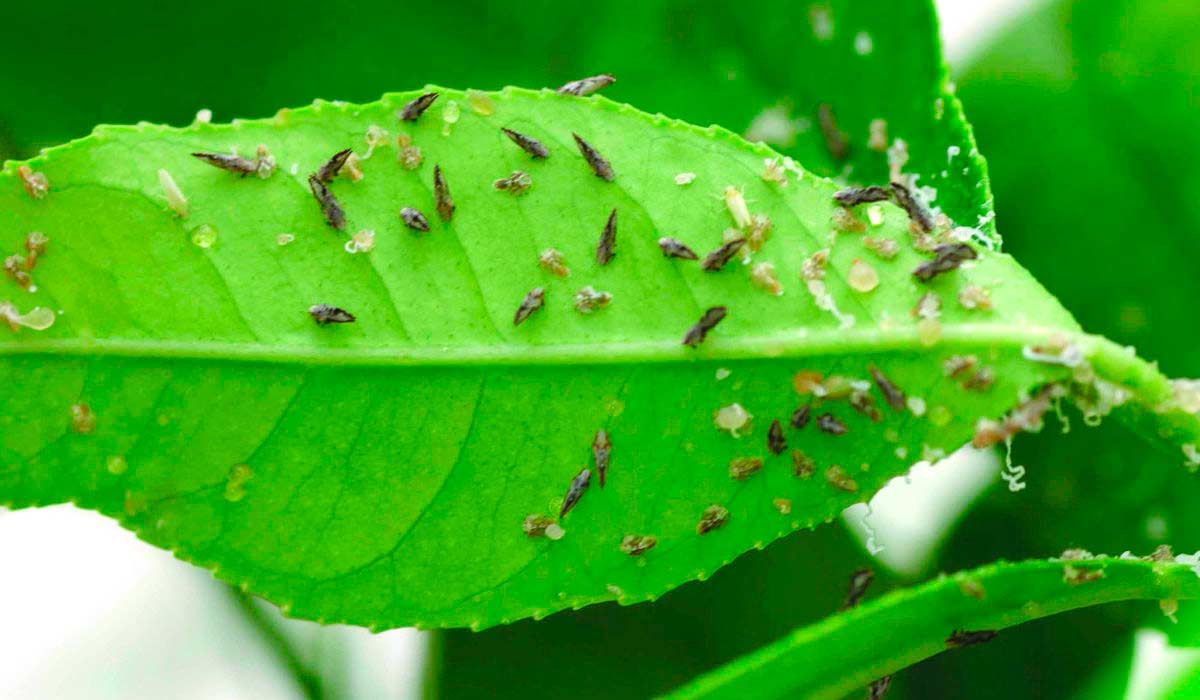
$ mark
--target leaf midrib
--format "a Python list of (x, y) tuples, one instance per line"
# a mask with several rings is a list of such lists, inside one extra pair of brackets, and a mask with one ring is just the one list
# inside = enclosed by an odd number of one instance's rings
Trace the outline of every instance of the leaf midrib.
[(847, 330), (832, 329), (740, 338), (709, 339), (708, 344), (695, 351), (673, 341), (629, 341), (579, 345), (431, 346), (360, 348), (331, 348), (255, 344), (112, 339), (94, 340), (72, 339), (0, 344), (0, 357), (44, 354), (145, 359), (182, 359), (283, 364), (364, 366), (553, 365), (589, 364), (594, 365), (795, 358), (905, 351), (935, 351), (946, 346), (1019, 348), (1044, 342), (1052, 336), (1068, 335), (1085, 344), (1108, 344), (1103, 339), (1055, 326), (1035, 327), (985, 323), (966, 323), (944, 328), (940, 342), (930, 347), (921, 343), (916, 328)]

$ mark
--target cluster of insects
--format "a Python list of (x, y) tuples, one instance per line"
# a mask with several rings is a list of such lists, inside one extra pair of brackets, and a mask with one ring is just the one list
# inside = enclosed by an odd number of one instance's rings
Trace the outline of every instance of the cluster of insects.
[[(912, 271), (913, 279), (925, 284), (977, 258), (974, 247), (954, 235), (946, 219), (931, 212), (896, 165), (887, 186), (849, 187), (833, 194), (835, 230), (863, 233), (867, 229), (854, 211), (865, 204), (872, 225), (881, 225), (883, 216), (872, 205), (888, 201), (906, 212), (915, 248), (931, 256)], [(789, 430), (802, 431), (811, 423), (817, 431), (834, 437), (848, 434), (852, 427), (829, 408), (840, 402), (871, 422), (880, 422), (883, 415), (870, 392), (871, 384), (891, 411), (924, 412), (923, 402), (906, 395), (878, 366), (869, 365), (870, 382), (808, 372), (797, 373), (794, 383), (798, 392), (811, 398), (789, 416), (772, 418), (766, 436), (766, 451), (775, 458), (789, 453)], [(677, 238), (659, 237), (657, 244), (664, 258), (696, 263), (703, 272), (720, 272), (736, 259), (748, 264), (770, 237), (773, 226), (768, 216), (752, 213), (740, 189), (730, 186), (722, 194), (734, 226), (726, 230), (720, 245), (701, 254)], [(569, 480), (557, 517), (530, 513), (522, 525), (527, 536), (560, 539), (565, 533), (560, 523), (587, 496), (594, 478), (602, 490), (608, 481), (613, 445), (606, 430), (598, 430), (593, 437), (591, 464)], [(350, 147), (337, 151), (307, 177), (308, 188), (326, 225), (344, 231), (347, 215), (333, 188), (339, 175), (361, 180), (360, 163), (387, 139), (385, 131), (373, 125), (367, 134), (368, 152), (360, 158)], [(1059, 390), (1048, 387), (1001, 420), (984, 425), (976, 435), (976, 445), (993, 444), (1035, 424)], [(240, 176), (272, 177), (278, 166), (268, 148), (259, 145), (253, 157), (205, 152), (191, 154), (206, 164)], [(847, 325), (854, 320), (838, 310), (824, 281), (829, 261), (828, 249), (813, 253), (805, 262), (800, 276), (817, 304)], [(969, 391), (987, 391), (996, 377), (972, 355), (947, 359), (944, 373)], [(602, 182), (615, 182), (618, 173), (600, 148), (579, 133), (572, 133), (574, 144), (588, 171)], [(598, 232), (594, 258), (596, 266), (609, 266), (617, 258), (619, 211), (612, 207)], [(725, 305), (706, 308), (682, 337), (683, 346), (698, 348), (730, 313)], [(440, 164), (433, 164), (432, 185), (436, 218), (448, 224), (457, 213), (449, 177)], [(829, 105), (820, 105), (818, 123), (834, 160), (846, 159), (850, 143)], [(4, 271), (25, 287), (30, 283), (29, 273), (45, 250), (45, 239), (30, 234), (27, 257), (13, 256), (5, 260)], [(942, 300), (930, 289), (912, 310), (923, 340), (937, 335)], [(522, 326), (547, 306), (547, 288), (535, 285), (524, 295), (513, 312), (513, 326)], [(534, 160), (549, 159), (552, 150), (537, 138), (504, 125), (499, 131), (518, 149)], [(350, 310), (320, 302), (307, 309), (313, 321), (320, 326), (353, 323), (358, 319)], [(725, 506), (710, 503), (698, 515), (695, 531), (701, 537), (724, 527), (732, 516)], [(400, 122), (417, 123), (439, 99), (439, 92), (428, 92), (404, 104), (395, 115)], [(865, 294), (879, 285), (879, 276), (871, 266), (856, 259), (846, 278), (851, 289)], [(585, 285), (574, 295), (574, 308), (586, 315), (609, 305), (613, 295)], [(171, 209), (180, 217), (188, 216), (189, 202), (167, 171), (157, 173)], [(399, 219), (414, 235), (430, 232), (432, 216), (408, 203), (399, 209)], [(493, 188), (516, 197), (527, 193), (534, 183), (528, 173), (518, 170), (493, 182)], [(613, 76), (601, 75), (567, 83), (557, 91), (568, 95), (585, 96), (613, 83)], [(765, 467), (763, 458), (743, 455), (730, 461), (729, 476), (736, 481), (751, 478)], [(757, 263), (749, 274), (754, 284), (773, 294), (783, 293), (772, 263)], [(833, 463), (823, 470), (828, 486), (851, 494), (859, 490), (856, 480), (842, 467)], [(398, 161), (406, 169), (416, 169), (425, 157), (407, 134), (397, 137)], [(550, 274), (565, 278), (571, 273), (561, 252), (551, 247), (540, 254), (537, 265)], [(790, 160), (768, 159), (761, 175), (764, 181), (785, 187), (789, 170), (797, 170)], [(629, 556), (640, 556), (656, 546), (656, 536), (630, 533), (618, 545)], [(807, 480), (818, 471), (814, 460), (799, 449), (790, 449), (792, 475)], [(864, 246), (883, 260), (894, 258), (900, 250), (895, 240), (864, 237)], [(987, 289), (965, 286), (958, 300), (967, 308), (991, 308)], [(45, 176), (23, 167), (19, 173), (31, 197), (43, 197), (48, 188)], [(853, 607), (870, 581), (869, 573), (859, 573), (845, 604)], [(734, 434), (747, 417), (731, 410), (716, 422)], [(871, 125), (872, 150), (886, 149), (886, 122)], [(472, 108), (483, 115), (495, 112), (489, 98), (467, 95)], [(443, 134), (458, 120), (458, 110), (446, 108)], [(696, 179), (694, 172), (675, 175), (675, 184), (686, 188)], [(791, 500), (781, 497), (772, 502), (781, 514), (791, 512)], [(75, 422), (86, 426), (91, 414), (83, 407)], [(975, 633), (957, 633), (952, 638), (966, 643)], [(370, 235), (359, 247), (366, 251), (373, 245), (373, 231)]]

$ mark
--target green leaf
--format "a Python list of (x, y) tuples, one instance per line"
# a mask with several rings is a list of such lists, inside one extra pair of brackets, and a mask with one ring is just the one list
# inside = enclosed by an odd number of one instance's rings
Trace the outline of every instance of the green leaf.
[[(393, 114), (420, 93), (392, 95), (370, 105), (323, 104), (234, 125), (108, 127), (29, 163), (50, 182), (47, 198), (29, 198), (10, 163), (0, 181), (0, 244), (15, 252), (32, 229), (53, 241), (34, 272), (35, 294), (11, 288), (21, 312), (36, 304), (62, 312), (51, 329), (3, 336), (0, 499), (18, 507), (72, 501), (118, 518), (145, 539), (283, 606), (295, 616), (384, 628), (405, 625), (481, 627), (606, 600), (638, 602), (710, 573), (749, 548), (829, 519), (906, 469), (912, 459), (953, 449), (972, 438), (979, 418), (999, 418), (1041, 385), (1068, 379), (1069, 369), (1024, 358), (1027, 348), (1065, 340), (1104, 381), (1098, 410), (1124, 391), (1133, 418), (1148, 411), (1156, 433), (1178, 444), (1196, 439), (1196, 419), (1172, 404), (1173, 387), (1155, 369), (1105, 341), (1081, 334), (1069, 316), (1008, 256), (983, 250), (975, 265), (922, 284), (911, 272), (928, 259), (905, 244), (892, 262), (876, 260), (857, 237), (830, 233), (835, 184), (807, 174), (781, 186), (759, 176), (772, 153), (716, 128), (700, 129), (607, 102), (511, 89), (492, 95), (494, 116), (473, 112), (464, 93), (446, 90), (419, 122), (399, 124)], [(788, 440), (815, 460), (815, 476), (796, 479), (788, 456), (767, 455), (766, 425), (807, 401), (792, 388), (797, 369), (866, 380), (871, 363), (925, 405), (916, 415), (884, 405), (877, 423), (832, 400), (819, 407), (848, 424), (850, 434), (789, 433)], [(771, 262), (787, 293), (778, 298), (753, 285), (742, 264), (714, 274), (661, 254), (655, 240), (672, 234), (702, 252), (718, 246), (731, 219), (722, 197), (732, 185), (775, 227), (756, 262)], [(335, 151), (360, 144), (372, 124), (410, 135), (426, 159), (416, 172), (400, 167), (389, 144), (362, 163), (362, 182), (334, 181), (352, 231), (375, 230), (374, 251), (348, 255), (345, 235), (326, 226), (304, 180)], [(526, 515), (557, 513), (569, 483), (591, 460), (592, 436), (604, 428), (614, 443), (607, 489), (593, 487), (563, 522), (563, 540), (528, 539), (520, 530)], [(264, 143), (280, 162), (273, 178), (238, 178), (189, 156), (194, 151), (252, 150)], [(826, 284), (841, 317), (820, 309), (797, 279), (807, 254), (832, 247)], [(944, 359), (968, 353), (995, 372), (991, 389), (971, 392), (942, 373)], [(909, 311), (928, 289), (945, 298), (940, 343), (926, 347)], [(679, 343), (705, 308), (726, 305), (730, 315), (698, 350)], [(584, 134), (613, 164), (615, 183), (596, 178), (573, 148), (571, 133)], [(434, 163), (444, 171), (458, 207), (450, 224), (436, 219), (430, 185)], [(714, 411), (737, 402), (757, 418), (740, 438), (714, 427)], [(855, 293), (842, 280), (857, 258), (871, 260), (882, 281), (876, 292)], [(616, 260), (602, 268), (594, 262), (599, 233), (613, 208), (619, 212)], [(585, 316), (572, 309), (571, 295), (586, 284), (613, 294), (612, 306)], [(320, 302), (345, 307), (359, 318), (353, 325), (317, 327), (305, 312)], [(994, 311), (969, 311), (953, 301), (967, 282), (993, 287)], [(544, 140), (553, 155), (535, 162), (505, 138), (502, 125)], [(188, 219), (174, 215), (160, 183), (159, 169), (168, 170), (191, 203)], [(534, 185), (524, 197), (495, 190), (491, 182), (517, 169), (528, 170)], [(512, 316), (529, 289), (546, 287), (546, 308), (516, 327)], [(537, 268), (539, 251), (559, 248), (574, 273), (564, 281)], [(875, 235), (907, 240), (908, 220), (889, 204)], [(729, 526), (701, 537), (696, 525), (710, 504), (729, 509)], [(434, 230), (415, 236), (397, 217), (404, 205), (426, 211)], [(764, 471), (743, 482), (729, 478), (732, 460), (763, 457)], [(639, 558), (620, 551), (625, 536), (654, 536), (659, 546)], [(85, 405), (95, 418), (94, 430), (80, 430), (70, 417)], [(673, 179), (681, 170), (697, 173), (683, 188)], [(462, 111), (456, 124), (442, 122), (456, 102)], [(1097, 405), (1090, 380), (1077, 393)], [(773, 500), (791, 501), (785, 518)]]
[(1195, 599), (1200, 596), (1200, 578), (1191, 566), (1126, 559), (1093, 559), (1066, 563), (1053, 560), (995, 564), (935, 580), (912, 589), (896, 592), (796, 631), (774, 643), (702, 677), (668, 695), (673, 698), (762, 697), (798, 697), (835, 700), (903, 667), (955, 647), (950, 640), (956, 631), (997, 631), (1034, 619), (1088, 606), (1127, 600)]
[[(247, 4), (231, 0), (211, 0), (202, 5), (117, 7), (8, 2), (0, 11), (0, 25), (27, 29), (11, 32), (10, 54), (30, 57), (31, 69), (0, 72), (0, 123), (7, 123), (25, 153), (84, 134), (95, 124), (145, 120), (184, 124), (203, 106), (218, 115), (267, 116), (280, 105), (306, 103), (317, 97), (365, 102), (396, 86), (398, 50), (404, 51), (403, 80), (434, 78), (442, 83), (490, 88), (513, 84), (556, 86), (587, 75), (610, 72), (619, 78), (608, 94), (652, 112), (658, 111), (698, 124), (719, 124), (741, 132), (769, 109), (779, 129), (755, 130), (815, 172), (840, 175), (847, 166), (854, 180), (878, 181), (887, 175), (886, 156), (867, 147), (870, 121), (887, 120), (889, 136), (909, 143), (909, 172), (921, 175), (920, 184), (938, 188), (938, 205), (955, 219), (971, 225), (982, 215), (989, 234), (991, 206), (983, 167), (956, 99), (946, 88), (934, 10), (929, 0), (881, 2), (764, 0), (750, 5), (714, 1), (592, 2), (585, 22), (574, 5), (542, 0), (502, 9), (480, 0), (450, 3), (421, 3), (368, 0), (345, 5), (307, 0)], [(851, 145), (848, 163), (832, 160), (817, 123), (818, 105), (830, 104)], [(133, 11), (139, 27), (154, 27), (129, 41), (112, 41), (128, 32)], [(223, 51), (222, 42), (254, 37), (248, 51)], [(320, 62), (293, 60), (300, 51), (321, 50)], [(961, 154), (948, 158), (950, 146)]]
[[(439, 633), (441, 644), (436, 695), (443, 700), (476, 697), (546, 699), (568, 696), (585, 700), (652, 697), (777, 639), (798, 625), (814, 622), (834, 611), (842, 603), (850, 574), (871, 560), (845, 528), (836, 523), (800, 537), (783, 538), (761, 551), (750, 551), (702, 582), (690, 582), (650, 603), (624, 607), (608, 604), (559, 613), (540, 621), (527, 620), (482, 631), (450, 630)], [(871, 592), (878, 590), (887, 574), (880, 572)]]

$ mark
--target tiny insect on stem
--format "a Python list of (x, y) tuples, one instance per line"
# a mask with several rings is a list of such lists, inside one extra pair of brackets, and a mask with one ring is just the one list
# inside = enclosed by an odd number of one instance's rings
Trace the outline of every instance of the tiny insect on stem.
[(681, 344), (691, 347), (697, 347), (704, 342), (709, 332), (727, 316), (727, 307), (717, 306), (708, 308), (703, 314), (698, 322), (688, 330)]
[(890, 189), (879, 186), (869, 186), (867, 187), (850, 187), (837, 192), (832, 196), (841, 207), (851, 208), (860, 204), (891, 200), (892, 194)]
[(325, 219), (328, 224), (334, 228), (340, 230), (344, 229), (346, 222), (344, 212), (335, 197), (325, 184), (315, 174), (308, 177), (308, 181), (312, 194), (319, 204)]
[(590, 487), (591, 471), (585, 468), (576, 475), (571, 482), (561, 507), (559, 517), (561, 519), (575, 507), (585, 492)]
[(658, 244), (665, 257), (670, 257), (689, 260), (697, 260), (698, 256), (695, 252), (682, 242), (676, 239), (668, 237), (663, 237), (658, 240)]
[(351, 155), (353, 150), (348, 148), (336, 153), (320, 167), (316, 174), (317, 179), (324, 183), (330, 183), (339, 173)]
[(400, 217), (406, 226), (413, 231), (422, 232), (428, 232), (430, 228), (428, 221), (424, 214), (415, 208), (411, 207), (403, 207), (400, 212)]
[(397, 115), (400, 120), (404, 121), (413, 122), (417, 121), (420, 117), (433, 103), (438, 97), (440, 93), (434, 92), (421, 95), (406, 104)]
[(975, 631), (963, 630), (954, 630), (951, 634), (945, 641), (946, 648), (962, 648), (983, 643), (990, 641), (996, 637), (998, 632), (994, 630), (979, 630)]
[(352, 323), (356, 321), (356, 317), (348, 311), (338, 307), (326, 304), (318, 304), (310, 307), (308, 311), (313, 320), (319, 325)]
[(433, 185), (436, 207), (437, 212), (443, 221), (450, 221), (453, 215), (455, 208), (451, 195), (442, 170), (439, 165), (435, 165), (433, 176)]
[(856, 570), (851, 574), (846, 595), (841, 609), (846, 610), (856, 607), (864, 596), (874, 578), (874, 572), (869, 568), (864, 567)]
[(574, 139), (581, 154), (595, 175), (604, 180), (610, 182), (614, 180), (615, 176), (610, 163), (596, 149), (577, 134), (573, 133)]
[(700, 264), (701, 269), (705, 271), (712, 272), (721, 270), (741, 249), (746, 242), (746, 238), (735, 238), (707, 255)]
[(534, 159), (546, 159), (550, 154), (549, 149), (539, 141), (529, 136), (508, 128), (501, 128), (502, 132), (519, 147)]
[(599, 265), (603, 266), (608, 264), (613, 258), (615, 254), (617, 227), (617, 209), (614, 208), (611, 212), (602, 231), (596, 250), (596, 260)]
[(906, 212), (912, 222), (924, 233), (931, 233), (934, 229), (933, 219), (929, 212), (917, 198), (906, 184), (896, 181), (891, 181), (890, 186), (894, 201)]
[(557, 93), (578, 96), (586, 96), (594, 93), (614, 83), (616, 78), (609, 74), (601, 74), (569, 82), (558, 88)]
[(514, 315), (513, 325), (518, 326), (526, 320), (535, 312), (543, 307), (545, 292), (544, 288), (538, 287), (529, 291), (522, 301)]
[(979, 256), (973, 247), (963, 243), (939, 245), (933, 249), (934, 259), (918, 266), (912, 273), (914, 277), (923, 282), (927, 282), (939, 275), (957, 269), (966, 261), (975, 259)]

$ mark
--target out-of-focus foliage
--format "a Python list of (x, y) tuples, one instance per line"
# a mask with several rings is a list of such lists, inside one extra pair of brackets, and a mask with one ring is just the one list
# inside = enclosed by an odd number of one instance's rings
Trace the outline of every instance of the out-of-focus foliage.
[[(1007, 251), (1017, 256), (1089, 328), (1158, 358), (1169, 374), (1200, 374), (1200, 347), (1191, 331), (1200, 284), (1194, 270), (1200, 255), (1200, 205), (1194, 195), (1200, 135), (1194, 124), (1200, 85), (1200, 5), (1186, 0), (1079, 0), (1050, 4), (998, 36), (959, 80), (959, 93), (989, 163), (999, 225)], [(1182, 469), (1183, 454), (1147, 451), (1134, 434), (1112, 425), (1093, 431), (1074, 413), (1069, 436), (1061, 436), (1053, 421), (1043, 434), (1016, 441), (1012, 458), (1029, 469), (1027, 490), (1014, 494), (998, 487), (979, 505), (957, 533), (941, 563), (948, 570), (1003, 557), (1046, 556), (1073, 546), (1116, 555), (1127, 549), (1143, 555), (1164, 542), (1185, 553), (1200, 549), (1200, 521), (1195, 508), (1196, 477)], [(1129, 674), (1133, 630), (1140, 625), (1164, 626), (1177, 643), (1194, 643), (1194, 636), (1180, 633), (1197, 604), (1182, 603), (1179, 626), (1171, 625), (1155, 606), (1098, 608), (1028, 626), (986, 653), (932, 659), (906, 673), (908, 684), (935, 694), (969, 693), (975, 698), (1023, 696), (1036, 691), (1039, 697), (1120, 697)], [(1101, 664), (1108, 685), (1083, 691), (1080, 680)], [(1097, 258), (1121, 261), (1099, 276), (1085, 268)], [(1020, 686), (980, 683), (978, 679), (1000, 674)]]

